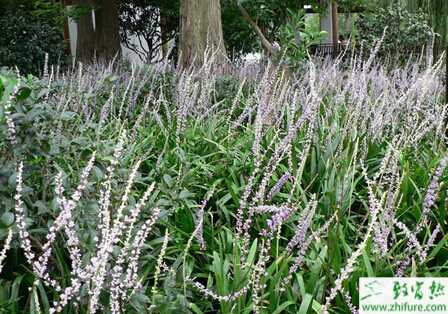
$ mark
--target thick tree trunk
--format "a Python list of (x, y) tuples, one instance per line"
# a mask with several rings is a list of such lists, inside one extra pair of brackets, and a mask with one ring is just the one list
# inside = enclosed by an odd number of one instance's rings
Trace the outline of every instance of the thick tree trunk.
[(320, 30), (323, 31), (327, 32), (327, 33), (324, 38), (320, 41), (324, 44), (334, 44), (333, 37), (333, 18), (332, 12), (333, 2), (330, 0), (323, 0), (321, 3), (324, 5), (325, 9), (320, 15)]
[(192, 66), (198, 67), (202, 65), (207, 50), (209, 53), (214, 55), (214, 61), (219, 64), (225, 64), (227, 60), (226, 52), (224, 44), (221, 20), (221, 10), (219, 0), (181, 0), (180, 11), (180, 48), (178, 64), (180, 68)]
[(162, 44), (161, 46), (162, 54), (162, 59), (168, 58), (167, 57), (168, 51), (167, 32), (168, 34), (167, 25), (167, 20), (168, 18), (162, 8), (160, 10), (160, 28), (161, 36), (160, 36)]
[(91, 5), (95, 9), (94, 13), (95, 25), (93, 22), (92, 14), (88, 13), (80, 17), (77, 26), (77, 40), (76, 59), (84, 63), (92, 63), (95, 59), (103, 61), (110, 61), (118, 54), (120, 54), (121, 50), (119, 31), (118, 5), (117, 0), (77, 0), (75, 4), (82, 5)]
[(345, 14), (344, 29), (346, 34), (350, 37), (352, 32), (352, 24), (353, 26), (352, 19), (352, 14), (349, 12), (348, 12), (346, 13)]
[(334, 56), (337, 56), (338, 52), (339, 44), (338, 19), (338, 10), (337, 1), (333, 0), (331, 9), (332, 11), (332, 34), (333, 48), (333, 52)]
[(121, 53), (121, 49), (119, 31), (118, 0), (96, 0), (95, 21), (96, 21), (95, 38), (95, 50), (97, 58), (102, 61), (110, 61)]
[[(77, 23), (77, 32), (76, 55), (76, 60), (84, 63), (88, 63), (92, 61), (94, 56), (95, 44), (95, 36), (93, 22), (92, 13), (88, 13), (81, 16)], [(78, 0), (76, 4), (79, 5), (93, 5), (92, 1), (88, 0)]]

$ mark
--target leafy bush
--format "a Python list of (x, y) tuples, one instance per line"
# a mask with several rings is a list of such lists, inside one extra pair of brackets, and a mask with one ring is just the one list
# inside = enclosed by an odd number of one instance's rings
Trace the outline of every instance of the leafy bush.
[(414, 13), (409, 12), (406, 8), (397, 4), (385, 8), (379, 7), (372, 11), (361, 15), (356, 21), (358, 48), (362, 43), (364, 51), (370, 52), (374, 49), (377, 42), (382, 38), (384, 30), (387, 28), (384, 39), (378, 52), (378, 56), (393, 55), (398, 51), (403, 52), (415, 52), (420, 53), (423, 47), (430, 43), (432, 32), (430, 25), (428, 24), (426, 15), (422, 12)]
[(282, 54), (285, 59), (285, 61), (289, 66), (296, 67), (302, 63), (307, 57), (307, 51), (310, 46), (318, 43), (324, 37), (326, 32), (316, 29), (313, 24), (307, 21), (303, 10), (296, 12), (289, 11), (289, 22), (280, 27), (280, 45), (282, 49)]
[(0, 15), (0, 24), (2, 28), (0, 39), (0, 66), (5, 66), (12, 67), (17, 66), (22, 73), (38, 74), (42, 72), (45, 60), (45, 54), (48, 53), (49, 57), (48, 64), (59, 64), (63, 65), (67, 63), (67, 58), (64, 51), (65, 46), (61, 30), (48, 24), (43, 20), (20, 10), (17, 12), (10, 11)]

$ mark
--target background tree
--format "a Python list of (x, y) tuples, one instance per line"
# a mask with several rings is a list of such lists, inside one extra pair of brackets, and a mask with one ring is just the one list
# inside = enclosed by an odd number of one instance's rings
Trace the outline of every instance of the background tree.
[[(143, 62), (157, 62), (164, 58), (168, 57), (168, 43), (175, 39), (179, 26), (179, 0), (170, 1), (150, 0), (130, 0), (130, 1), (120, 1), (120, 33), (121, 41), (130, 49), (136, 53)], [(131, 41), (131, 37), (137, 38), (138, 45)]]
[(94, 59), (95, 45), (95, 33), (91, 11), (93, 6), (93, 0), (77, 0), (77, 8), (79, 15), (76, 19), (77, 23), (77, 32), (76, 55), (76, 59), (81, 62), (86, 63), (90, 62)]
[(182, 68), (192, 65), (199, 67), (202, 63), (207, 49), (214, 54), (216, 63), (225, 63), (227, 58), (223, 35), (221, 19), (221, 8), (219, 0), (181, 0), (180, 5), (180, 27), (179, 50), (179, 58), (178, 65)]
[(99, 59), (107, 61), (111, 60), (121, 53), (121, 48), (119, 32), (119, 21), (118, 0), (95, 0), (95, 26), (96, 24), (95, 33), (95, 50)]
[[(77, 33), (77, 51), (76, 56), (77, 60), (86, 63), (91, 62), (95, 59), (108, 62), (121, 53), (121, 48), (119, 30), (119, 21), (118, 4), (117, 0), (77, 0), (76, 4), (79, 9), (84, 9), (84, 12), (79, 17), (77, 21), (78, 32)], [(94, 10), (94, 15), (95, 23), (93, 23), (91, 12), (92, 7)]]
[[(286, 0), (282, 1), (278, 0), (271, 1), (263, 0), (234, 0), (227, 2), (229, 7), (233, 7), (237, 11), (236, 18), (240, 24), (242, 23), (249, 27), (253, 37), (258, 43), (258, 47), (260, 47), (269, 55), (276, 55), (280, 50), (278, 46), (282, 38), (281, 29), (292, 22), (292, 17), (299, 13), (304, 7), (304, 5), (310, 4), (314, 6), (315, 10), (319, 9), (318, 1), (300, 0)], [(247, 42), (240, 39), (237, 42)]]
[[(120, 33), (122, 41), (126, 46), (137, 53), (142, 60), (156, 62), (155, 56), (159, 55), (160, 45), (162, 49), (162, 56), (166, 57), (168, 50), (167, 42), (174, 40), (175, 44), (171, 52), (170, 58), (176, 60), (178, 44), (179, 22), (180, 17), (179, 12), (180, 4), (179, 0), (168, 1), (158, 0), (130, 0), (120, 2)], [(291, 19), (291, 12), (297, 13), (302, 9), (304, 4), (313, 3), (317, 9), (317, 1), (298, 0), (246, 0), (241, 2), (249, 15), (256, 23), (267, 40), (272, 43), (279, 42), (281, 30)], [(234, 59), (249, 53), (260, 51), (262, 48), (260, 40), (249, 23), (244, 19), (234, 0), (221, 0), (221, 17), (224, 42), (227, 53)], [(131, 36), (136, 36), (144, 45), (135, 45), (130, 40)], [(348, 2), (356, 0), (344, 0)]]

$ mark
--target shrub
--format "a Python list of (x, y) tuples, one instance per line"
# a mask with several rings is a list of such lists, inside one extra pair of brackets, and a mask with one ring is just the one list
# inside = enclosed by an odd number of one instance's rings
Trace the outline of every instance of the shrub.
[(307, 49), (316, 44), (325, 36), (326, 32), (319, 30), (313, 22), (305, 19), (304, 11), (295, 12), (289, 11), (289, 22), (280, 28), (280, 43), (283, 50), (282, 55), (284, 58), (287, 65), (294, 67), (299, 66), (307, 57)]
[(386, 27), (387, 27), (386, 33), (378, 54), (380, 56), (393, 54), (398, 51), (402, 52), (411, 50), (420, 53), (420, 49), (426, 45), (431, 40), (432, 32), (431, 28), (427, 22), (427, 18), (424, 12), (412, 13), (399, 5), (395, 5), (385, 8), (378, 8), (373, 12), (369, 12), (356, 20), (356, 27), (358, 30), (356, 39), (360, 44), (362, 43), (364, 51), (372, 51), (375, 47), (376, 43), (380, 40)]
[(49, 54), (48, 64), (67, 64), (67, 58), (64, 51), (64, 43), (62, 33), (59, 29), (44, 22), (40, 19), (29, 14), (19, 13), (14, 14), (10, 12), (8, 14), (0, 15), (0, 24), (2, 27), (2, 34), (0, 37), (0, 65), (11, 67), (17, 66), (21, 72), (25, 73), (38, 74), (42, 71), (45, 59), (45, 53)]

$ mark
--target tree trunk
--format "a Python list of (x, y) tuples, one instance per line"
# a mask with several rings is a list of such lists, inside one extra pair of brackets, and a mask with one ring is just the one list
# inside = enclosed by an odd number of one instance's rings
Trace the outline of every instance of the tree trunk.
[(121, 50), (119, 31), (119, 27), (118, 4), (116, 0), (77, 0), (76, 5), (90, 5), (95, 9), (94, 14), (95, 25), (93, 21), (92, 13), (87, 13), (81, 16), (77, 24), (77, 40), (76, 59), (84, 63), (91, 63), (96, 59), (104, 61), (110, 61), (118, 54), (120, 54)]
[(218, 64), (225, 64), (227, 60), (226, 52), (224, 44), (221, 20), (221, 10), (219, 0), (181, 0), (180, 9), (180, 48), (178, 64), (179, 68), (185, 68), (191, 66), (200, 67), (203, 63), (206, 52), (214, 55), (214, 61)]
[(348, 12), (346, 13), (345, 14), (344, 29), (348, 37), (350, 37), (352, 32), (352, 25), (353, 27), (352, 20), (352, 14), (349, 12)]
[(320, 30), (323, 31), (327, 32), (327, 33), (323, 39), (322, 37), (321, 43), (324, 44), (334, 44), (333, 39), (333, 30), (332, 7), (333, 2), (330, 0), (323, 0), (321, 3), (323, 4), (325, 9), (320, 15)]
[[(93, 60), (95, 47), (95, 36), (94, 31), (92, 14), (89, 11), (89, 13), (82, 15), (79, 19), (77, 23), (77, 32), (76, 55), (76, 60), (85, 63), (89, 63)], [(78, 0), (76, 4), (79, 5), (93, 5), (92, 1), (88, 0)]]
[(339, 46), (339, 42), (338, 23), (338, 8), (337, 1), (333, 0), (331, 5), (332, 23), (332, 34), (333, 48), (333, 52), (334, 56), (337, 56), (339, 52), (338, 53)]
[(167, 20), (168, 18), (165, 13), (162, 7), (160, 10), (160, 32), (161, 34), (160, 39), (162, 44), (161, 47), (162, 55), (162, 59), (163, 59), (167, 58), (168, 50), (168, 45), (167, 38), (168, 40), (167, 32), (168, 34), (167, 25)]
[(112, 60), (121, 53), (121, 49), (119, 31), (118, 0), (95, 0), (96, 7), (95, 14), (95, 50), (97, 59), (108, 62)]

